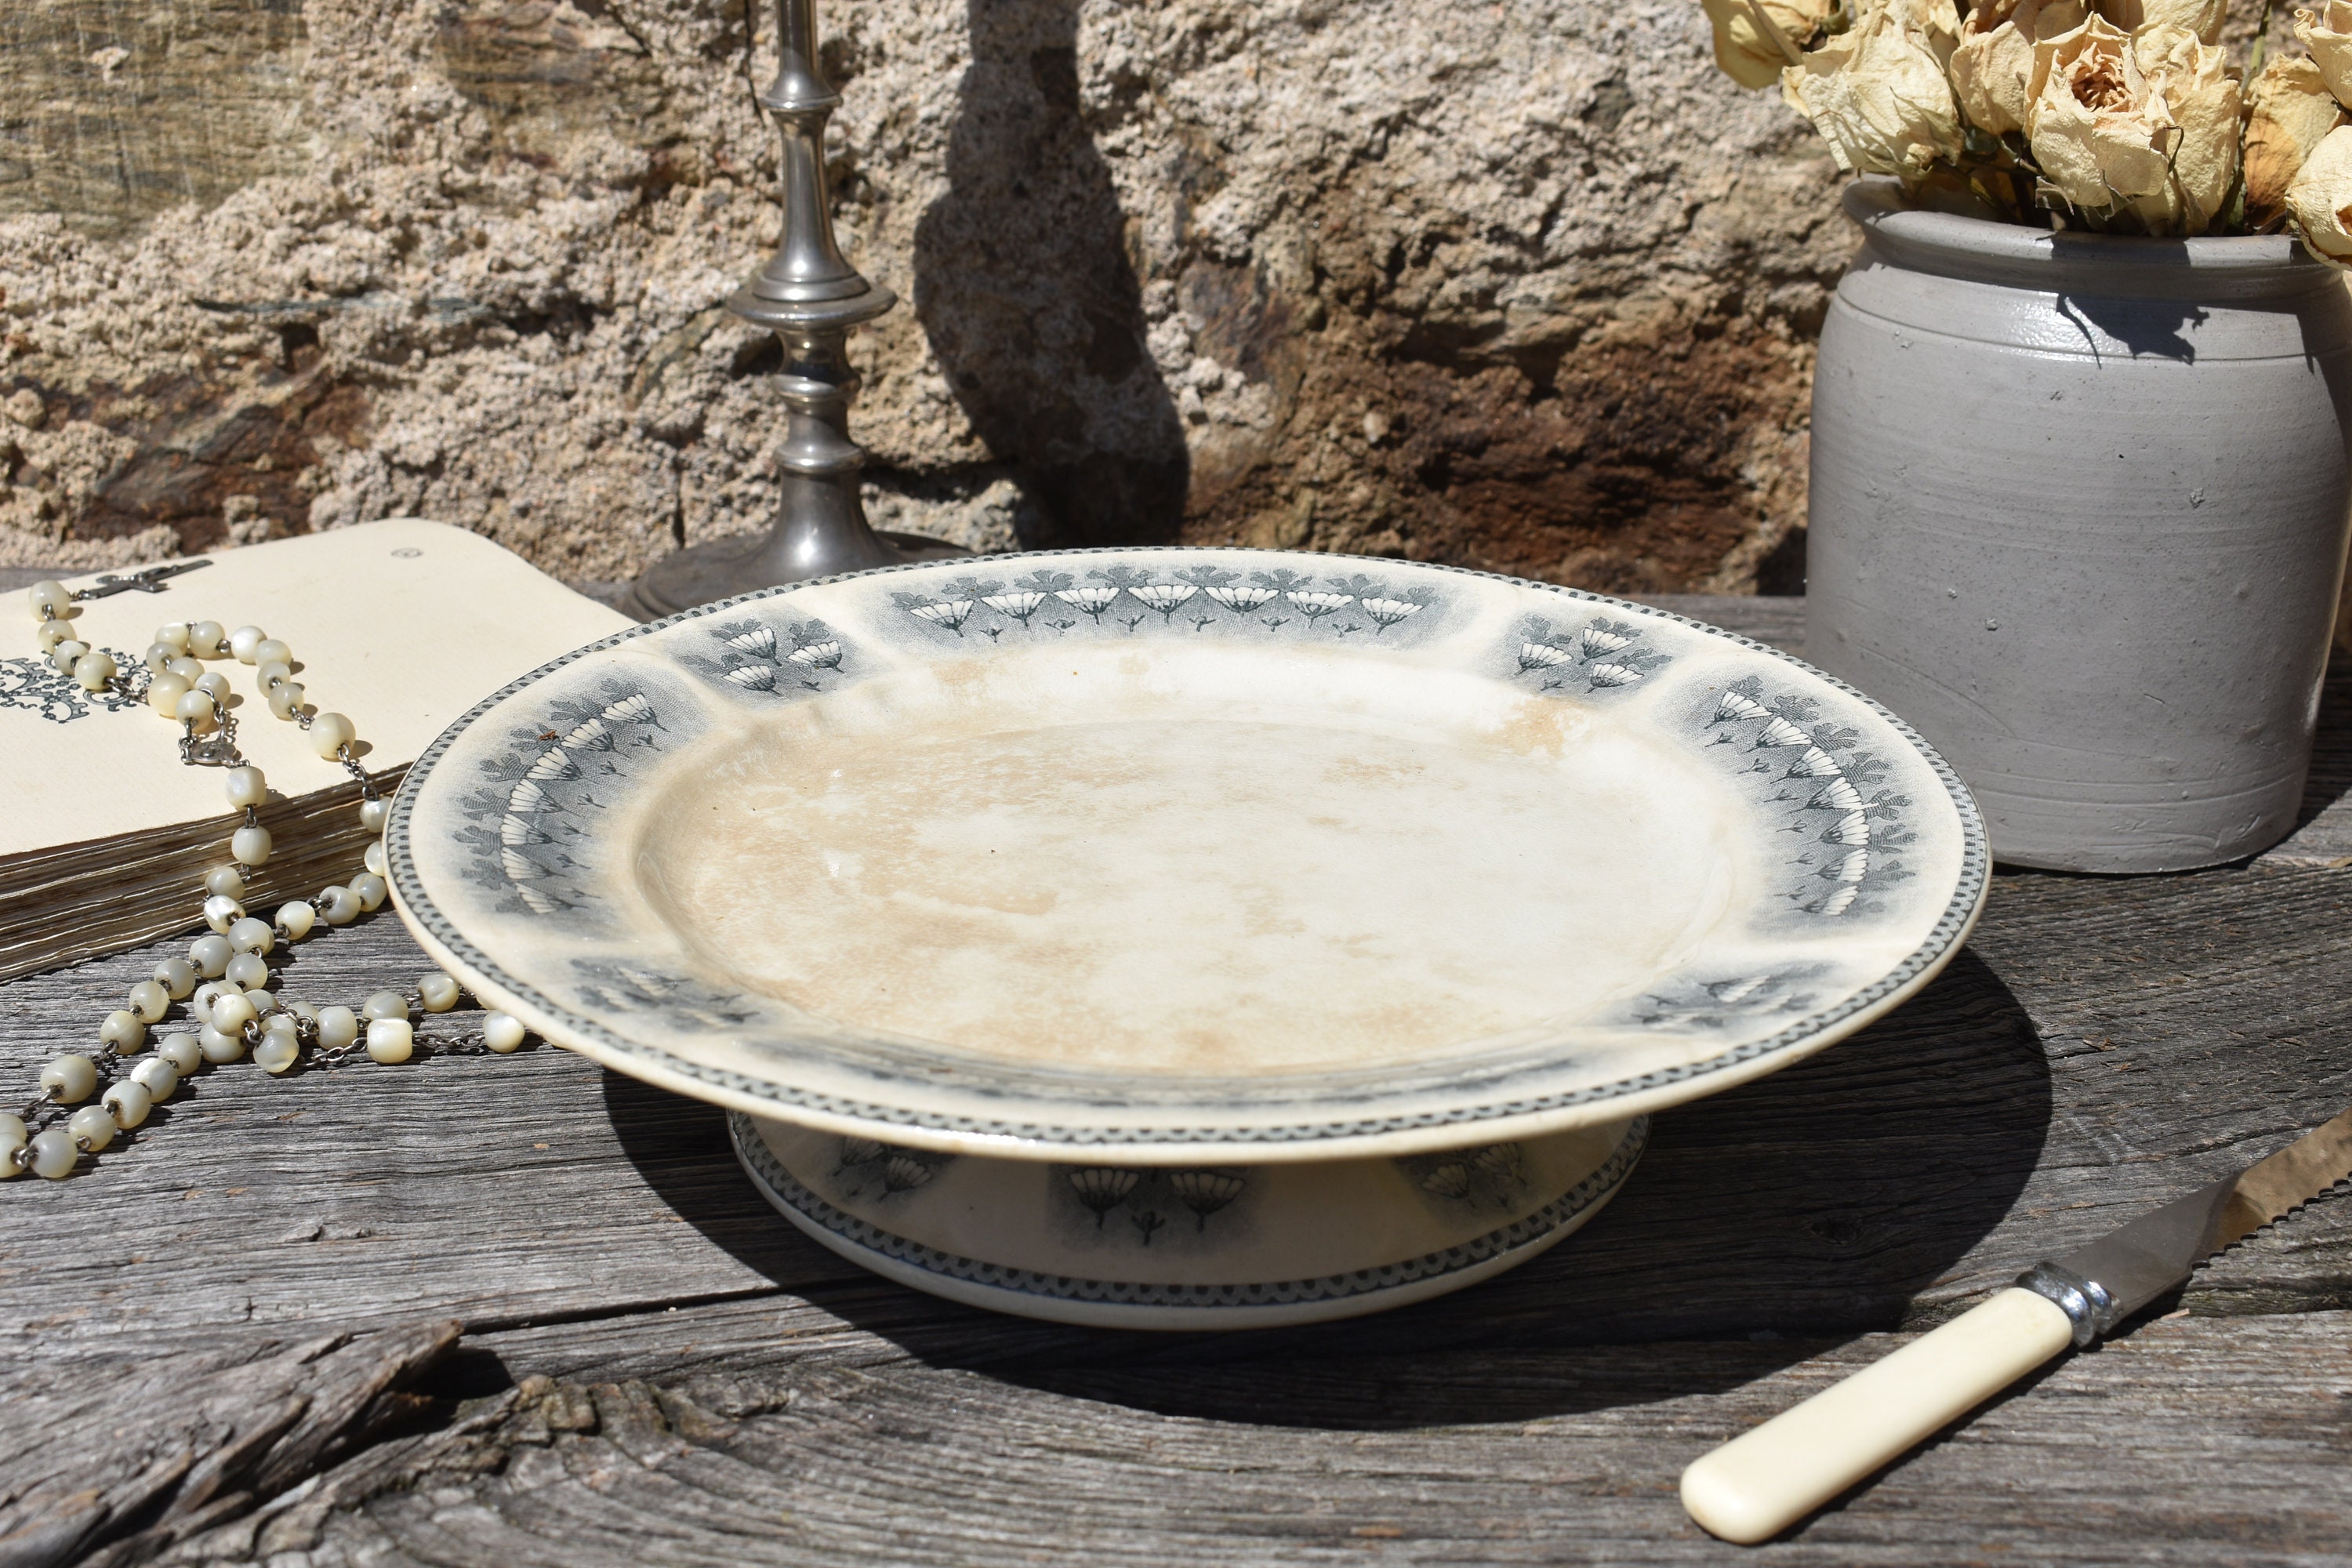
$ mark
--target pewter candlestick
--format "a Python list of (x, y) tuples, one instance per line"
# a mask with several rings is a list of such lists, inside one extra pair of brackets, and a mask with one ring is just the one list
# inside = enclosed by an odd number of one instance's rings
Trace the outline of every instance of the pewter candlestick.
[(846, 413), (859, 384), (845, 357), (846, 329), (886, 313), (898, 302), (892, 291), (866, 280), (841, 255), (834, 236), (823, 150), (825, 125), (841, 98), (824, 76), (818, 59), (814, 0), (778, 0), (781, 68), (757, 100), (774, 115), (782, 133), (782, 233), (779, 248), (751, 282), (727, 302), (731, 314), (776, 333), (785, 353), (781, 392), (787, 409), (780, 511), (768, 534), (686, 547), (656, 561), (634, 583), (621, 607), (646, 621), (758, 588), (914, 560), (965, 553), (955, 546), (909, 534), (879, 534), (867, 524), (858, 490), (864, 455), (846, 432)]

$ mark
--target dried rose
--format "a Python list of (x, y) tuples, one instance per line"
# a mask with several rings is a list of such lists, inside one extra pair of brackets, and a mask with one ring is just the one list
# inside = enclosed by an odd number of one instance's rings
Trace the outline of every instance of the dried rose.
[(1948, 66), (1953, 51), (1960, 38), (1966, 0), (1874, 0), (1895, 10), (1903, 23), (1934, 55), (1939, 64)]
[(1836, 8), (1836, 0), (1702, 0), (1712, 28), (1717, 67), (1745, 88), (1759, 89), (1775, 83), (1792, 58), (1811, 43)]
[(2284, 212), (2287, 191), (2315, 148), (2343, 121), (2343, 111), (2313, 61), (2301, 57), (2278, 57), (2270, 61), (2250, 89), (2251, 112), (2244, 138), (2244, 184), (2248, 222), (2260, 226)]
[(2025, 130), (2046, 182), (2070, 204), (2090, 212), (2128, 211), (2151, 234), (2200, 234), (2211, 225), (2236, 178), (2241, 97), (2222, 55), (2180, 27), (2158, 24), (2134, 38), (2095, 16), (2078, 29), (2036, 47), (2036, 79)]
[(1885, 0), (1864, 10), (1848, 31), (1831, 38), (1782, 73), (1783, 100), (1815, 124), (1843, 170), (1919, 177), (1938, 158), (1957, 158), (1962, 145), (1958, 112), (1944, 67), (1957, 41), (1958, 16), (1931, 0)]
[(2029, 105), (2036, 42), (2054, 38), (2080, 26), (2088, 16), (2082, 0), (1981, 0), (1965, 25), (1949, 67), (1960, 108), (1974, 125), (1996, 135), (2022, 130)]
[(2322, 12), (2296, 9), (2294, 29), (2296, 37), (2307, 50), (2331, 93), (2341, 102), (2352, 106), (2352, 5), (2344, 0), (2328, 0)]
[(2352, 258), (2352, 125), (2332, 130), (2306, 159), (2286, 195), (2286, 206), (2309, 247), (2326, 256), (2341, 260)]
[(2135, 59), (2129, 37), (2095, 16), (2073, 32), (2037, 45), (2033, 94), (2025, 122), (2030, 142), (2045, 180), (2072, 205), (2102, 212), (2131, 197), (2156, 194), (2166, 181), (2166, 157), (2155, 140), (2169, 119), (2150, 117), (2147, 87)]
[(2187, 30), (2209, 46), (2218, 43), (2226, 16), (2227, 0), (2098, 0), (2097, 12), (2123, 31), (2135, 34), (2153, 26), (2174, 26)]
[(2242, 89), (2222, 49), (2202, 42), (2185, 28), (2159, 22), (2143, 28), (2134, 38), (2134, 54), (2141, 70), (2162, 101), (2179, 133), (2163, 144), (2170, 155), (2170, 176), (2163, 191), (2133, 205), (2150, 233), (2197, 235), (2206, 232), (2220, 216), (2239, 176), (2243, 118)]

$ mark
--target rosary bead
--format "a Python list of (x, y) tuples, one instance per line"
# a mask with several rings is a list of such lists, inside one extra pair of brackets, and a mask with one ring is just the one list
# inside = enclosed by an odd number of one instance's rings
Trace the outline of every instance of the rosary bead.
[(119, 1055), (134, 1055), (142, 1048), (145, 1032), (145, 1024), (138, 1014), (125, 1010), (117, 1010), (107, 1015), (99, 1031), (100, 1043)]
[[(130, 1081), (147, 1090), (152, 1101), (159, 1102), (168, 1099), (177, 1088), (181, 1074), (175, 1060), (163, 1055), (160, 1047), (158, 1054), (142, 1060), (131, 1070)], [(181, 1036), (173, 1038), (186, 1041), (190, 1037)]]
[(247, 625), (238, 627), (229, 634), (226, 642), (230, 654), (241, 663), (251, 665), (256, 662), (256, 650), (267, 637), (267, 634), (258, 626)]
[(362, 910), (373, 911), (383, 904), (387, 893), (387, 887), (383, 878), (373, 872), (362, 872), (352, 879), (349, 885), (351, 891), (359, 899)]
[(72, 672), (75, 681), (86, 690), (94, 692), (105, 689), (119, 671), (111, 656), (103, 651), (95, 650), (85, 654), (77, 660)]
[(424, 1011), (435, 1014), (446, 1013), (455, 1007), (460, 999), (461, 993), (457, 983), (444, 972), (436, 971), (420, 977), (416, 987)]
[(155, 643), (172, 648), (175, 656), (185, 654), (189, 640), (188, 627), (185, 623), (173, 622), (158, 626), (153, 639)]
[(493, 1011), (486, 1015), (483, 1025), (484, 1041), (488, 1049), (499, 1054), (511, 1054), (520, 1048), (525, 1038), (525, 1029), (519, 1020), (505, 1013)]
[(109, 1088), (102, 1097), (102, 1102), (118, 1128), (127, 1130), (136, 1128), (144, 1121), (153, 1103), (153, 1097), (144, 1086), (133, 1080), (115, 1083)]
[(285, 1017), (272, 1023), (284, 1022), (290, 1027), (295, 1019), (316, 1027), (320, 1016), (320, 1010), (307, 1002), (281, 997), (278, 1005)]
[(166, 670), (171, 661), (178, 653), (168, 645), (158, 642), (150, 645), (142, 657), (142, 663), (152, 674), (161, 674)]
[(278, 1005), (275, 994), (266, 988), (257, 987), (245, 991), (243, 994), (267, 1026), (271, 1014)]
[(147, 700), (153, 710), (165, 718), (176, 720), (179, 701), (192, 689), (187, 681), (179, 676), (167, 670), (155, 674), (147, 690)]
[(268, 703), (274, 716), (281, 720), (291, 720), (302, 706), (304, 689), (300, 683), (289, 680), (270, 688), (268, 692)]
[(208, 1026), (202, 1030), (197, 1037), (199, 1048), (204, 1058), (216, 1064), (231, 1063), (242, 1059), (246, 1051), (246, 1042), (240, 1034), (227, 1033)]
[(215, 1001), (223, 995), (241, 994), (242, 988), (223, 981), (219, 982), (207, 982), (198, 986), (190, 999), (189, 1014), (199, 1023), (210, 1022), (211, 1010)]
[(256, 954), (239, 952), (230, 960), (226, 971), (226, 977), (243, 990), (266, 985), (270, 976), (266, 962)]
[(208, 734), (217, 727), (216, 708), (211, 694), (201, 690), (190, 689), (179, 699), (175, 708), (176, 717), (184, 724), (191, 726), (195, 734)]
[(408, 1013), (407, 1000), (398, 993), (388, 990), (381, 990), (366, 997), (361, 1009), (362, 1016), (373, 1019), (406, 1019)]
[(345, 925), (357, 919), (362, 909), (359, 896), (349, 888), (340, 885), (331, 885), (321, 891), (319, 900), (320, 912), (331, 926)]
[(363, 863), (367, 871), (380, 877), (387, 876), (388, 858), (382, 842), (370, 842), (363, 855)]
[(172, 999), (176, 1000), (187, 997), (199, 981), (195, 966), (186, 960), (173, 958), (160, 961), (152, 973), (152, 980), (163, 987)]
[(371, 832), (380, 833), (388, 820), (390, 801), (382, 797), (362, 799), (359, 805), (359, 813), (362, 826)]
[(299, 1062), (299, 1037), (293, 1034), (273, 1031), (265, 1035), (253, 1052), (254, 1061), (270, 1075), (278, 1076), (290, 1070)]
[(43, 1068), (38, 1079), (41, 1089), (58, 1104), (74, 1104), (85, 1100), (96, 1089), (98, 1079), (95, 1065), (89, 1058), (77, 1054), (59, 1056)]
[(58, 641), (50, 651), (50, 663), (59, 673), (71, 676), (79, 658), (90, 651), (88, 644), (73, 638)]
[(340, 713), (325, 712), (316, 716), (308, 732), (310, 742), (321, 758), (332, 760), (342, 747), (350, 743), (355, 737), (355, 731), (349, 719)]
[(110, 1143), (118, 1129), (110, 1110), (102, 1105), (85, 1107), (69, 1117), (66, 1125), (78, 1148), (91, 1152), (100, 1152)]
[(269, 658), (257, 663), (254, 678), (257, 687), (266, 695), (273, 687), (291, 679), (291, 668), (284, 659)]
[(249, 915), (236, 921), (226, 933), (233, 945), (246, 952), (258, 955), (269, 952), (275, 947), (276, 934), (268, 923)]
[(290, 666), (292, 662), (292, 652), (289, 645), (282, 639), (266, 637), (256, 646), (252, 661), (257, 668), (271, 662)]
[(406, 1018), (377, 1017), (368, 1024), (366, 1050), (370, 1058), (380, 1064), (392, 1065), (406, 1061), (413, 1056), (414, 1029)]
[(237, 862), (247, 867), (257, 867), (267, 864), (273, 851), (273, 839), (268, 829), (257, 825), (250, 825), (236, 829), (231, 840), (231, 851)]
[(152, 979), (135, 984), (129, 989), (128, 999), (131, 1010), (142, 1023), (150, 1024), (159, 1021), (167, 1011), (172, 999), (165, 985)]
[(206, 692), (212, 697), (216, 707), (225, 710), (228, 703), (233, 689), (226, 676), (217, 671), (209, 671), (201, 675), (191, 683), (193, 689)]
[(259, 1016), (251, 1001), (240, 993), (225, 993), (215, 997), (209, 1014), (209, 1027), (226, 1035), (236, 1034)]
[(276, 917), (278, 928), (289, 942), (302, 941), (312, 930), (317, 915), (314, 906), (304, 900), (293, 900), (279, 906)]
[(31, 1168), (34, 1173), (47, 1179), (61, 1179), (70, 1173), (79, 1162), (79, 1152), (67, 1129), (53, 1127), (36, 1136), (31, 1142), (32, 1160)]
[(37, 641), (45, 658), (50, 656), (58, 645), (68, 640), (79, 640), (70, 623), (63, 620), (44, 622), (37, 633)]
[[(203, 1059), (200, 1038), (195, 1035), (179, 1034), (168, 1037), (157, 1044), (152, 1060), (160, 1060), (181, 1078), (193, 1073)], [(161, 1099), (169, 1091), (156, 1090), (151, 1083), (150, 1088)]]
[(217, 979), (223, 976), (230, 961), (235, 955), (235, 950), (224, 935), (215, 934), (196, 939), (189, 950), (189, 961), (203, 978)]
[(227, 802), (232, 808), (241, 809), (260, 806), (267, 798), (266, 779), (260, 768), (248, 764), (228, 768), (224, 774), (224, 784)]
[(237, 899), (225, 894), (215, 894), (206, 898), (202, 907), (203, 919), (214, 932), (225, 935), (236, 921), (245, 917), (246, 911)]
[(195, 682), (206, 672), (199, 660), (184, 653), (174, 658), (166, 667), (166, 670), (193, 688)]
[(241, 901), (246, 896), (247, 889), (243, 876), (235, 865), (227, 865), (215, 868), (206, 874), (205, 889), (208, 895), (227, 897)]
[(16, 1163), (16, 1155), (29, 1141), (26, 1128), (22, 1119), (11, 1113), (0, 1113), (0, 1181), (22, 1174), (23, 1168)]
[(226, 633), (220, 623), (207, 620), (194, 623), (188, 627), (190, 653), (199, 659), (215, 659), (226, 657), (226, 650), (222, 646)]
[(27, 591), (27, 604), (35, 619), (47, 619), (53, 616), (61, 617), (69, 612), (72, 605), (71, 594), (62, 584), (53, 580), (42, 580), (33, 584)]
[(358, 1037), (361, 1026), (357, 1016), (351, 1008), (340, 1005), (331, 1005), (320, 1010), (316, 1023), (317, 1038), (321, 1049), (340, 1049), (350, 1046)]

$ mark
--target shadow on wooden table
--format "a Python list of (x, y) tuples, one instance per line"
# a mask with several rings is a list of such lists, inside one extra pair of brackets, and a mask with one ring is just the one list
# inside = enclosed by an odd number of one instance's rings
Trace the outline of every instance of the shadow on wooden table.
[[(2300, 832), (2352, 792), (2352, 657), (2339, 647), (2332, 650), (2322, 690), (2313, 756), (2295, 829)], [(2339, 847), (2347, 836), (2341, 828), (2326, 836), (2328, 848)]]
[[(1371, 1429), (1524, 1420), (1735, 1387), (1831, 1340), (1897, 1325), (1918, 1290), (1955, 1274), (2011, 1207), (2036, 1164), (2052, 1116), (2049, 1064), (2024, 1009), (1987, 963), (1966, 952), (1918, 998), (1857, 1037), (1780, 1074), (1659, 1117), (1647, 1156), (1611, 1209), (1554, 1251), (1497, 1279), (1421, 1306), (1316, 1328), (1209, 1334), (1113, 1332), (1024, 1322), (932, 1300), (850, 1270), (764, 1208), (726, 1154), (721, 1114), (608, 1073), (605, 1100), (625, 1153), (682, 1219), (782, 1288), (933, 1364), (982, 1372), (1014, 1384), (1169, 1414), (1281, 1425)], [(1672, 1341), (1738, 1341), (1737, 1353), (1628, 1354), (1618, 1363), (1547, 1354), (1566, 1346)], [(1991, 1258), (1976, 1267), (2013, 1270), (2031, 1259)], [(1758, 1352), (1773, 1340), (1791, 1341), (1786, 1358)]]

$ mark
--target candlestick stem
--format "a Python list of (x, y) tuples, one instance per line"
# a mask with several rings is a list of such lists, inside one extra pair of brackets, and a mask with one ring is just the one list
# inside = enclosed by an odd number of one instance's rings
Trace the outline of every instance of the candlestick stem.
[(782, 237), (775, 253), (726, 306), (738, 319), (776, 333), (785, 356), (779, 389), (786, 412), (778, 515), (768, 533), (688, 547), (656, 561), (633, 584), (622, 607), (644, 620), (763, 587), (912, 560), (963, 553), (956, 547), (919, 536), (877, 533), (867, 523), (859, 494), (864, 454), (847, 434), (847, 412), (860, 384), (845, 353), (848, 328), (885, 314), (898, 303), (891, 290), (868, 281), (841, 255), (833, 228), (823, 145), (826, 123), (841, 100), (820, 64), (814, 0), (777, 0), (780, 69), (757, 101), (774, 117), (782, 136)]

